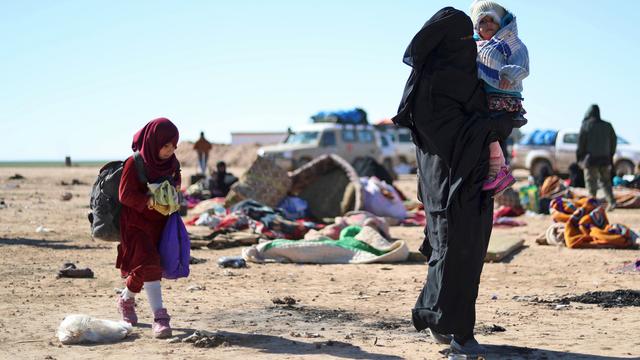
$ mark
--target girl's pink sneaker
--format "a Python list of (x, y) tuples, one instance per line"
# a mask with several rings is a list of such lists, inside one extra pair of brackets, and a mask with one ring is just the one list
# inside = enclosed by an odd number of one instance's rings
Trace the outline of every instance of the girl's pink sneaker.
[(157, 310), (154, 314), (154, 321), (152, 327), (153, 334), (155, 338), (161, 339), (168, 338), (172, 336), (172, 330), (170, 326), (170, 317), (167, 312), (168, 311), (164, 308)]
[(501, 193), (516, 182), (509, 169), (506, 165), (500, 168), (498, 173), (494, 179), (486, 179), (481, 190), (488, 191), (493, 190), (495, 196)]
[(122, 320), (132, 325), (137, 325), (138, 319), (135, 309), (135, 299), (124, 300), (122, 297), (118, 296), (117, 301), (117, 305), (118, 311), (122, 316)]

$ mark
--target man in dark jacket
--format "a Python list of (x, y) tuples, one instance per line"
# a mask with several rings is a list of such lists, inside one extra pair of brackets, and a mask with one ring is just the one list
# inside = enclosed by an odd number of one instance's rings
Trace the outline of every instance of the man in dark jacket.
[(610, 123), (601, 119), (599, 106), (594, 104), (589, 109), (585, 115), (580, 131), (577, 152), (577, 160), (581, 164), (585, 170), (585, 176), (586, 184), (591, 196), (595, 198), (598, 188), (598, 178), (601, 183), (609, 204), (608, 208), (609, 212), (617, 206), (612, 191), (612, 182), (611, 184), (612, 173), (613, 157), (616, 151), (617, 141), (617, 137), (613, 128)]

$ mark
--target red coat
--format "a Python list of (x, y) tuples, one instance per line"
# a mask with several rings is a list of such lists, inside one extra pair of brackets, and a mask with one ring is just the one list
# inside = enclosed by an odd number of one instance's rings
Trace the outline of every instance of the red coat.
[(162, 271), (158, 247), (162, 232), (168, 217), (147, 208), (147, 201), (149, 197), (147, 185), (139, 180), (133, 157), (129, 157), (124, 164), (119, 190), (119, 199), (122, 204), (120, 219), (120, 227), (121, 241), (118, 247), (118, 255), (116, 263), (116, 267), (120, 269), (123, 277), (127, 277), (127, 287), (134, 292), (140, 292), (144, 281), (153, 281), (161, 279)]

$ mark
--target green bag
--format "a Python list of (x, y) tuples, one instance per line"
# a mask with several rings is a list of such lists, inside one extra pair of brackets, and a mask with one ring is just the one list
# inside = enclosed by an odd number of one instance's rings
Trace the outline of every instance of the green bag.
[(524, 210), (530, 210), (537, 213), (539, 212), (539, 188), (535, 185), (528, 185), (520, 188), (519, 193), (520, 202)]

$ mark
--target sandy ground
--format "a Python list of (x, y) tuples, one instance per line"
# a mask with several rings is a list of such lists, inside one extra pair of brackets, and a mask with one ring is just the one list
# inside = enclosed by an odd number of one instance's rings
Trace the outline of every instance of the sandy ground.
[[(92, 241), (87, 220), (89, 188), (98, 170), (94, 168), (0, 168), (0, 196), (9, 206), (0, 210), (0, 299), (0, 359), (94, 359), (142, 357), (180, 359), (219, 358), (327, 359), (331, 358), (380, 359), (434, 359), (446, 357), (441, 353), (444, 347), (433, 343), (427, 334), (415, 332), (410, 322), (410, 311), (422, 286), (426, 272), (426, 264), (323, 265), (252, 264), (246, 269), (222, 270), (214, 263), (219, 256), (239, 254), (239, 249), (193, 251), (192, 255), (209, 261), (193, 266), (189, 279), (163, 282), (165, 304), (171, 314), (176, 335), (183, 337), (197, 329), (218, 330), (227, 338), (227, 346), (203, 349), (184, 343), (171, 344), (151, 337), (148, 305), (144, 296), (138, 296), (138, 311), (142, 323), (128, 339), (119, 343), (103, 345), (65, 346), (58, 342), (54, 332), (66, 314), (81, 313), (108, 319), (117, 319), (114, 289), (123, 285), (115, 268), (116, 244)], [(639, 289), (640, 275), (615, 273), (612, 268), (640, 257), (638, 250), (571, 250), (535, 244), (534, 239), (550, 222), (549, 217), (523, 218), (529, 226), (512, 229), (494, 229), (495, 233), (510, 233), (526, 240), (526, 247), (503, 263), (485, 264), (477, 306), (477, 337), (480, 342), (492, 345), (490, 359), (550, 359), (559, 358), (588, 359), (638, 358), (640, 354), (640, 307), (604, 309), (594, 305), (573, 304), (558, 311), (551, 305), (518, 300), (513, 297), (534, 296), (547, 299), (594, 290)], [(67, 260), (95, 271), (95, 279), (56, 279), (57, 269)], [(393, 227), (392, 236), (408, 241), (414, 251), (421, 242), (421, 228)], [(640, 224), (640, 210), (618, 210), (610, 215), (611, 221), (625, 223), (637, 229)], [(415, 196), (415, 180), (408, 175), (399, 182), (404, 191)], [(293, 307), (274, 305), (271, 298), (290, 296), (298, 301)], [(62, 186), (59, 182), (79, 179), (88, 185)], [(9, 181), (8, 177), (16, 173), (26, 176), (25, 180)], [(70, 201), (61, 201), (61, 194), (68, 191), (74, 195)], [(187, 291), (191, 285), (200, 285), (205, 290)], [(491, 331), (494, 324), (503, 327), (505, 332)], [(50, 232), (35, 232), (40, 225), (49, 228)]]

